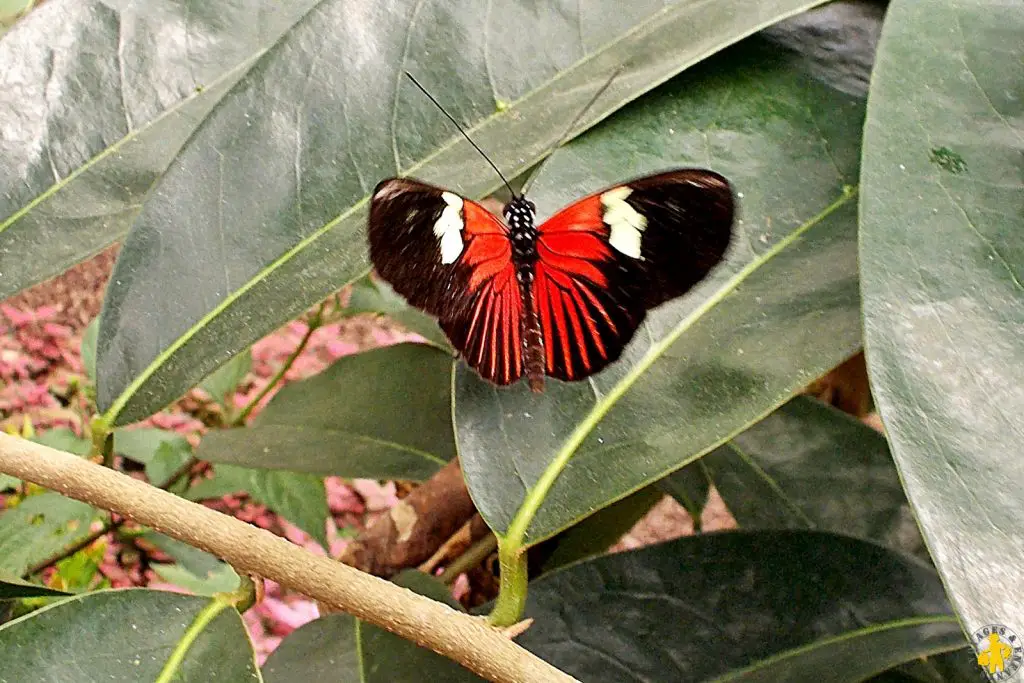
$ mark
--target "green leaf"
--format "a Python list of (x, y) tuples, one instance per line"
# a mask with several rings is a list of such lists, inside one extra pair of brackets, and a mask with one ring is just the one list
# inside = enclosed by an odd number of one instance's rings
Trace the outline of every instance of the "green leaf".
[(215, 569), (202, 575), (198, 575), (181, 565), (154, 563), (151, 567), (159, 577), (168, 583), (181, 587), (197, 595), (212, 596), (217, 593), (236, 591), (241, 579), (230, 565), (223, 563)]
[(121, 4), (98, 0), (47, 0), (0, 38), (0, 110), (5, 113), (0, 192), (0, 300), (32, 284), (45, 280), (124, 236), (151, 189), (210, 110), (265, 51), (314, 4), (314, 0), (249, 0), (198, 7), (186, 0)]
[(961, 649), (909, 662), (870, 679), (866, 683), (978, 683), (989, 680), (977, 663), (977, 654), (972, 648), (966, 647)]
[(701, 460), (724, 501), (742, 529), (788, 528), (826, 530), (871, 540), (903, 552), (928, 556), (884, 437), (856, 419), (814, 399), (801, 395)]
[(1024, 437), (1024, 389), (1017, 372), (1024, 360), (1024, 183), (1024, 40), (1024, 14), (1015, 3), (896, 1), (891, 4), (879, 48), (865, 133), (860, 253), (868, 367), (873, 389), (901, 475), (932, 556), (968, 633), (990, 623), (1002, 623), (1024, 633), (1024, 601), (1007, 599), (1006, 588), (1019, 582), (1024, 555), (1024, 537), (1018, 532), (1024, 519), (1024, 459), (1018, 457)]
[(91, 449), (91, 442), (87, 439), (82, 438), (78, 436), (70, 429), (61, 427), (52, 429), (41, 433), (32, 439), (35, 442), (56, 449), (82, 456), (87, 455)]
[(711, 484), (707, 473), (700, 460), (668, 475), (656, 484), (660, 489), (674, 498), (679, 504), (683, 506), (692, 518), (696, 530), (700, 530), (702, 513), (707, 503)]
[(208, 432), (198, 448), (198, 457), (207, 461), (357, 478), (426, 480), (456, 454), (451, 419), (451, 357), (436, 348), (422, 344), (404, 343), (343, 357), (313, 378), (286, 384), (249, 427)]
[(39, 597), (66, 596), (68, 593), (25, 581), (18, 578), (3, 571), (0, 571), (0, 601), (5, 600)]
[(232, 408), (231, 398), (239, 385), (251, 369), (252, 360), (251, 351), (247, 349), (238, 354), (207, 377), (200, 383), (199, 388), (209, 394), (214, 401), (226, 408)]
[[(381, 629), (342, 614), (331, 614), (305, 624), (283, 640), (279, 646), (268, 658), (263, 668), (264, 680), (268, 683), (291, 683), (296, 680), (317, 681), (359, 681), (363, 683), (420, 683), (424, 681), (443, 681), (447, 683), (476, 683), (483, 680), (454, 662)], [(394, 578), (395, 583), (461, 610), (461, 606), (453, 600), (445, 585), (421, 572), (405, 571)]]
[(32, 6), (35, 0), (0, 0), (0, 35), (2, 35), (5, 28), (12, 25), (21, 15), (27, 12)]
[[(680, 467), (754, 423), (816, 377), (853, 353), (860, 343), (856, 261), (855, 203), (844, 188), (856, 179), (863, 102), (808, 78), (800, 62), (760, 39), (752, 39), (671, 82), (555, 154), (535, 183), (535, 202), (547, 212), (579, 195), (626, 178), (665, 167), (693, 165), (714, 167), (733, 182), (741, 210), (727, 261), (689, 295), (653, 310), (620, 360), (588, 381), (569, 384), (551, 381), (540, 398), (523, 386), (497, 390), (460, 364), (456, 372), (456, 425), (463, 470), (478, 509), (492, 528), (505, 535), (530, 490), (531, 499), (513, 532), (533, 544)], [(557, 478), (547, 497), (542, 493), (554, 473)], [(558, 477), (558, 464), (569, 464)]]
[(213, 478), (203, 480), (188, 489), (186, 496), (192, 500), (202, 500), (239, 492), (247, 493), (253, 500), (263, 505), (306, 532), (323, 546), (327, 547), (326, 528), (326, 519), (330, 515), (322, 478), (308, 474), (285, 471), (262, 470), (231, 465), (216, 465)]
[(201, 577), (218, 570), (224, 563), (213, 555), (178, 540), (156, 532), (150, 531), (142, 534), (141, 539), (151, 544), (174, 559), (180, 566), (193, 574)]
[(500, 185), (484, 161), (402, 73), (407, 68), (425, 83), (509, 176), (530, 167), (562, 137), (566, 126), (619, 66), (625, 67), (579, 126), (580, 130), (695, 62), (762, 27), (816, 3), (808, 0), (721, 0), (712, 4), (639, 0), (624, 8), (619, 0), (593, 0), (565, 12), (516, 0), (452, 3), (388, 0), (357, 14), (345, 0), (324, 0), (271, 49), (221, 102), (176, 159), (132, 227), (107, 290), (98, 343), (98, 405), (112, 424), (131, 423), (170, 403), (226, 359), (366, 271), (365, 219), (369, 192), (379, 180), (400, 173), (443, 184), (475, 198)]
[(104, 516), (100, 511), (85, 503), (50, 492), (25, 497), (16, 507), (7, 509), (0, 513), (0, 570), (15, 576), (22, 576), (38, 563), (42, 562), (89, 536), (91, 522)]
[(21, 481), (20, 479), (4, 474), (0, 474), (0, 491), (4, 491), (16, 489), (20, 485)]
[[(166, 665), (173, 681), (263, 681), (256, 667), (255, 655), (239, 613), (231, 607), (204, 598), (144, 589), (100, 591), (72, 597), (0, 626), (0, 681), (108, 681), (112, 683), (133, 683), (156, 680)], [(184, 657), (176, 666), (167, 664), (176, 648), (184, 648)]]
[(147, 477), (154, 486), (161, 486), (167, 483), (169, 477), (183, 466), (192, 456), (192, 448), (186, 438), (175, 432), (156, 428), (117, 429), (114, 433), (114, 445), (115, 451), (132, 460), (144, 464)]
[(546, 573), (571, 564), (603, 554), (652, 509), (663, 497), (662, 491), (656, 486), (648, 486), (601, 510), (534, 549), (541, 552), (544, 556), (538, 573)]
[(91, 382), (95, 383), (96, 379), (96, 349), (99, 325), (99, 317), (96, 317), (88, 324), (83, 333), (80, 345), (80, 354), (83, 366), (87, 376)]
[(438, 325), (436, 319), (408, 305), (404, 299), (396, 293), (386, 281), (367, 275), (354, 283), (345, 313), (351, 315), (370, 313), (385, 315), (397, 322), (410, 331), (419, 334), (429, 341), (444, 349), (450, 348), (450, 343)]
[(733, 532), (696, 536), (578, 564), (532, 583), (526, 615), (536, 621), (517, 641), (556, 666), (589, 683), (629, 680), (672, 681), (858, 681), (916, 657), (963, 647), (965, 639), (945, 599), (941, 581), (926, 565), (866, 542), (822, 532)]

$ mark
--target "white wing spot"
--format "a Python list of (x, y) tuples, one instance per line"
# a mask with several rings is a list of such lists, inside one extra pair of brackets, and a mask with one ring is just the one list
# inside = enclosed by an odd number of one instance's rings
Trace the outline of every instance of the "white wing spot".
[(646, 218), (625, 201), (632, 191), (630, 187), (618, 187), (603, 193), (600, 198), (604, 210), (602, 221), (610, 227), (609, 244), (623, 254), (632, 258), (642, 260), (641, 251), (641, 237), (647, 223)]
[(442, 198), (447, 205), (433, 227), (433, 233), (440, 239), (441, 264), (451, 264), (457, 260), (463, 249), (463, 242), (460, 234), (464, 227), (464, 221), (462, 217), (463, 201), (461, 197), (448, 192), (442, 192)]

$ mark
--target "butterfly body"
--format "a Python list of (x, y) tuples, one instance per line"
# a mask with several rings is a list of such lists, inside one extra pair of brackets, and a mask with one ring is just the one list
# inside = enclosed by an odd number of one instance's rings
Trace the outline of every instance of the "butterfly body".
[(545, 375), (568, 381), (584, 379), (617, 360), (650, 309), (687, 291), (722, 259), (730, 240), (734, 208), (731, 188), (723, 176), (701, 169), (682, 169), (621, 183), (574, 202), (538, 226), (533, 201), (516, 195), (503, 210), (504, 222), (473, 201), (409, 178), (392, 178), (378, 184), (371, 201), (368, 233), (371, 259), (379, 274), (413, 305), (435, 316), (453, 345), (483, 378), (504, 386), (526, 375), (532, 390), (542, 391)]

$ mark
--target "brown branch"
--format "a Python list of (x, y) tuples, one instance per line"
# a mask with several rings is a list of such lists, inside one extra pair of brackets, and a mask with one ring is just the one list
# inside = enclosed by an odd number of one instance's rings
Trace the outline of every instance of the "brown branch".
[(391, 577), (403, 569), (419, 565), (428, 559), (475, 514), (475, 509), (463, 479), (458, 460), (454, 459), (379, 518), (345, 549), (340, 560), (365, 572), (384, 577)]
[(488, 626), (483, 619), (468, 615), (390, 583), (324, 557), (317, 556), (273, 534), (81, 458), (13, 436), (0, 434), (0, 472), (15, 476), (123, 516), (219, 556), (241, 572), (263, 576), (448, 657), (481, 676), (497, 683), (567, 682), (576, 680), (515, 644), (499, 630)]

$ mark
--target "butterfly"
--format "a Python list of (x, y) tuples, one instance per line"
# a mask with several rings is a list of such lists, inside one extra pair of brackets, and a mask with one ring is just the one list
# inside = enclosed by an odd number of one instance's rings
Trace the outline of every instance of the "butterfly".
[(413, 306), (435, 316), (456, 351), (485, 379), (499, 385), (510, 385), (525, 375), (532, 390), (542, 392), (546, 375), (565, 381), (583, 380), (617, 360), (650, 309), (687, 292), (721, 261), (730, 243), (734, 213), (733, 192), (726, 178), (710, 170), (684, 168), (635, 179), (604, 189), (574, 202), (537, 226), (535, 204), (520, 193), (503, 208), (503, 220), (465, 196), (409, 178), (390, 178), (378, 183), (371, 197), (368, 225), (369, 256), (378, 274)]

